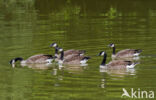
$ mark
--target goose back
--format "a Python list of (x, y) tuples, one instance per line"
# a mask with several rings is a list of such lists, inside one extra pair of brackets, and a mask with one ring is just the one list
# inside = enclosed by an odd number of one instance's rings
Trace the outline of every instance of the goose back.
[(115, 56), (115, 58), (125, 58), (128, 57), (126, 58), (130, 57), (134, 57), (135, 54), (138, 53), (137, 50), (133, 49), (124, 49), (126, 50), (122, 50), (118, 52)]
[[(83, 50), (78, 50), (70, 49), (72, 50), (68, 50), (64, 51), (64, 59), (70, 59), (74, 58), (78, 56), (82, 56), (80, 55), (85, 53), (85, 51)], [(57, 61), (58, 61), (61, 55), (60, 53), (57, 58), (57, 59), (54, 60)]]
[(72, 50), (68, 50), (64, 51), (64, 56), (70, 55), (73, 54), (84, 54), (86, 52), (83, 50), (78, 50), (70, 49)]
[(25, 63), (48, 63), (48, 58), (49, 60), (53, 58), (53, 56), (51, 55), (39, 54), (40, 55), (36, 55), (29, 57), (26, 61), (25, 59)]
[(114, 60), (112, 61), (107, 64), (106, 63), (107, 68), (112, 69), (123, 69), (127, 68), (127, 65), (131, 65), (133, 63), (130, 61), (118, 60)]
[(68, 59), (64, 59), (64, 64), (80, 64), (80, 61), (85, 57), (83, 56), (78, 55), (75, 55), (68, 57)]

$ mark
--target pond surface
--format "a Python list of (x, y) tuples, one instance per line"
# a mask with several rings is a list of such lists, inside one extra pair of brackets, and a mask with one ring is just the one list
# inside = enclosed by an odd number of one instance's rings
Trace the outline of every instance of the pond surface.
[[(156, 91), (156, 5), (155, 7), (156, 1), (152, 0), (147, 1), (137, 0), (130, 2), (130, 0), (117, 0), (102, 0), (97, 1), (83, 0), (76, 1), (72, 0), (64, 0), (60, 1), (54, 0), (13, 0), (9, 1), (3, 1), (0, 4), (0, 53), (0, 99), (3, 100), (119, 100), (121, 99), (126, 100), (131, 98), (121, 98), (123, 88), (127, 89), (130, 93), (131, 88), (149, 91)], [(58, 66), (51, 66), (51, 68), (46, 70), (26, 67), (21, 67), (18, 62), (16, 68), (12, 68), (9, 63), (10, 59), (17, 57), (22, 57), (25, 59), (33, 55), (42, 53), (47, 54), (54, 54), (54, 49), (48, 47), (52, 42), (57, 42), (64, 50), (73, 49), (81, 49), (87, 51), (86, 55), (93, 57), (88, 61), (88, 66), (82, 67), (65, 67), (64, 70), (59, 70)], [(112, 50), (106, 46), (110, 43), (115, 43), (118, 51), (124, 49), (131, 48), (144, 50), (140, 56), (140, 64), (135, 67), (135, 69), (127, 70), (99, 70), (99, 64), (101, 63), (102, 57), (95, 56), (101, 51), (107, 51), (108, 55), (107, 64), (111, 59)]]

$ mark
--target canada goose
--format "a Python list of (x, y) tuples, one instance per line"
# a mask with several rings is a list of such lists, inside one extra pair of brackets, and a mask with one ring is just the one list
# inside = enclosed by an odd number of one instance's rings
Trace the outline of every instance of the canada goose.
[(106, 68), (111, 69), (119, 69), (130, 68), (134, 68), (136, 64), (137, 64), (139, 63), (134, 63), (131, 61), (118, 60), (114, 60), (110, 62), (107, 64), (106, 63), (107, 56), (106, 52), (102, 51), (97, 55), (99, 56), (103, 56), (104, 57), (100, 66), (100, 68), (104, 68), (108, 69)]
[(88, 60), (89, 59), (91, 58), (87, 56), (83, 56), (81, 55), (80, 57), (80, 54), (74, 54), (76, 55), (69, 57), (71, 58), (66, 59), (68, 58), (64, 59), (64, 50), (62, 48), (58, 48), (58, 50), (61, 54), (59, 60), (59, 64), (69, 64), (73, 65), (86, 64)]
[(108, 46), (113, 48), (112, 57), (114, 59), (119, 59), (130, 58), (139, 56), (139, 55), (142, 51), (143, 50), (137, 49), (126, 49), (122, 50), (117, 53), (116, 54), (115, 48), (116, 50), (115, 44), (112, 43), (108, 45)]
[[(65, 59), (69, 58), (73, 56), (75, 56), (75, 54), (79, 55), (81, 55), (79, 56), (84, 55), (85, 51), (86, 50), (77, 50), (72, 49), (64, 51), (64, 57)], [(56, 48), (55, 49), (55, 56), (59, 58), (60, 58), (60, 55), (58, 55), (58, 47), (57, 43), (53, 43), (49, 46), (52, 47)]]
[(40, 64), (38, 63), (42, 64), (47, 63), (51, 63), (53, 59), (57, 58), (56, 57), (51, 55), (39, 54), (40, 55), (36, 55), (32, 56), (25, 60), (23, 58), (19, 57), (12, 59), (10, 62), (11, 65), (14, 66), (15, 62), (20, 61), (21, 64)]

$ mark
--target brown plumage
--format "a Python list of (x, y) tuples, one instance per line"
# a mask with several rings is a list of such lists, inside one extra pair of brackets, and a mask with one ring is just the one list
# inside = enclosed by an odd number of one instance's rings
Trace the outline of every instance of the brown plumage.
[[(64, 51), (64, 59), (67, 59), (71, 57), (72, 56), (79, 55), (83, 55), (85, 52), (85, 50), (77, 50), (72, 49)], [(58, 48), (59, 50), (57, 43), (53, 43), (49, 46), (52, 47), (56, 48), (55, 49), (55, 56), (57, 56), (57, 58), (60, 58), (61, 55), (58, 54)], [(58, 61), (58, 59), (55, 60)]]
[(47, 59), (52, 59), (54, 57), (51, 55), (39, 54), (40, 55), (36, 55), (32, 56), (25, 60), (25, 63), (48, 63)]
[[(86, 52), (83, 50), (78, 50), (70, 49), (72, 50), (68, 50), (64, 51), (64, 59), (70, 59), (74, 57), (75, 56), (81, 56)], [(60, 55), (59, 53), (58, 58), (60, 58), (61, 54)]]
[(132, 58), (138, 56), (139, 56), (139, 54), (143, 51), (139, 49), (125, 49), (120, 51), (116, 53), (115, 48), (116, 50), (115, 45), (116, 44), (111, 43), (113, 44), (111, 44), (108, 46), (113, 48), (112, 57), (114, 59), (123, 59), (123, 60), (127, 58)]
[(137, 50), (133, 49), (126, 49), (124, 50), (119, 51), (116, 55), (116, 58), (123, 58), (134, 57), (136, 55), (133, 55), (137, 53)]
[(81, 54), (71, 54), (73, 55), (65, 58), (64, 56), (64, 52), (62, 48), (58, 48), (61, 53), (61, 55), (60, 53), (59, 63), (68, 64), (74, 64), (72, 65), (77, 64), (85, 64), (88, 60), (89, 58), (90, 60), (90, 57), (79, 55)]
[(131, 61), (118, 60), (114, 60), (110, 62), (107, 64), (106, 63), (107, 56), (106, 52), (102, 51), (99, 53), (99, 56), (103, 56), (103, 59), (101, 63), (100, 68), (104, 68), (113, 69), (121, 69), (130, 68), (134, 68), (135, 65), (139, 63), (134, 63)]
[(42, 64), (51, 63), (53, 59), (54, 59), (56, 58), (51, 55), (39, 54), (40, 55), (36, 55), (32, 56), (25, 60), (23, 58), (19, 57), (15, 58), (10, 61), (10, 64), (12, 64), (12, 66), (15, 66), (15, 62), (18, 61), (20, 61), (21, 64)]
[(74, 55), (69, 57), (65, 59), (64, 59), (63, 63), (66, 64), (82, 64), (80, 63), (81, 61), (82, 60), (86, 57), (85, 56), (81, 56), (77, 54)]
[(106, 63), (107, 68), (112, 69), (123, 69), (127, 68), (127, 65), (131, 65), (133, 63), (130, 61), (118, 60), (114, 60), (112, 61), (107, 64)]
[(64, 51), (64, 56), (67, 56), (73, 54), (84, 54), (86, 52), (83, 50), (78, 50), (70, 49), (72, 50), (68, 50)]

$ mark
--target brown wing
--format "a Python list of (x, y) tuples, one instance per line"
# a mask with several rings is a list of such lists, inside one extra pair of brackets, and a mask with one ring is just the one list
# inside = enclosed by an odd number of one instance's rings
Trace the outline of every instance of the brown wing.
[(133, 54), (136, 52), (135, 49), (127, 49), (119, 51), (116, 55), (116, 57), (120, 57), (118, 58), (123, 57), (133, 57)]
[(72, 54), (70, 55), (64, 56), (64, 59), (72, 59), (78, 56), (81, 56), (78, 54)]
[(73, 54), (84, 54), (86, 52), (83, 50), (78, 50), (70, 49), (72, 50), (68, 50), (64, 51), (64, 56), (70, 55)]
[(133, 62), (129, 61), (125, 61), (121, 60), (115, 60), (110, 62), (107, 64), (107, 66), (108, 68), (113, 69), (121, 69), (126, 68), (127, 65)]
[(38, 54), (40, 55), (35, 55), (30, 57), (25, 61), (28, 63), (46, 63), (46, 60), (52, 58), (52, 55)]
[(67, 62), (65, 60), (64, 64), (77, 65), (81, 64), (80, 63), (80, 61), (81, 60), (78, 59), (74, 60)]
[(77, 55), (70, 57), (72, 58), (66, 59), (64, 60), (64, 64), (80, 64), (80, 61), (85, 57), (83, 56), (78, 55), (76, 56)]
[(75, 60), (79, 60), (80, 61), (81, 60), (83, 56), (81, 56), (76, 54), (66, 59), (64, 59), (64, 62), (69, 62)]

